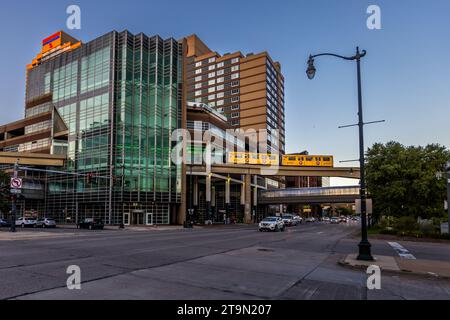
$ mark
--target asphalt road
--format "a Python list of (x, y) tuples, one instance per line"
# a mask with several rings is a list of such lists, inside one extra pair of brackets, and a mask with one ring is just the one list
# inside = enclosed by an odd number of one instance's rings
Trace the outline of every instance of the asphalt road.
[[(450, 280), (403, 275), (382, 274), (382, 290), (368, 290), (366, 286), (367, 276), (364, 272), (348, 269), (337, 264), (338, 260), (347, 254), (355, 252), (358, 241), (354, 236), (358, 225), (334, 225), (315, 223), (290, 228), (284, 233), (259, 233), (254, 226), (233, 226), (186, 230), (152, 231), (113, 230), (97, 231), (55, 230), (46, 232), (71, 233), (66, 237), (13, 241), (0, 241), (0, 299), (197, 299), (359, 299), (450, 299)], [(450, 260), (449, 244), (409, 243), (401, 244), (419, 258)], [(66, 286), (68, 275), (66, 271), (71, 264), (81, 267), (82, 290), (68, 290)], [(384, 240), (372, 241), (374, 254), (395, 255), (395, 251)]]

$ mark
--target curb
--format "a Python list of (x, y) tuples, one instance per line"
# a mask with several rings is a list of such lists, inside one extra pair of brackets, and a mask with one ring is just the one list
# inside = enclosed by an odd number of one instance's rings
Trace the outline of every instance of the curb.
[[(401, 269), (397, 271), (398, 270), (387, 269), (383, 269), (383, 267), (380, 267), (381, 271), (388, 274), (403, 275), (411, 275), (424, 278), (424, 277), (428, 278), (432, 277), (433, 278), (450, 280), (450, 276), (444, 276), (432, 273), (415, 272), (411, 270)], [(363, 265), (352, 265), (346, 262), (345, 263), (345, 258), (343, 258), (338, 260), (337, 264), (344, 267), (354, 270), (361, 271), (367, 271), (367, 267)], [(373, 265), (377, 265), (375, 261)]]

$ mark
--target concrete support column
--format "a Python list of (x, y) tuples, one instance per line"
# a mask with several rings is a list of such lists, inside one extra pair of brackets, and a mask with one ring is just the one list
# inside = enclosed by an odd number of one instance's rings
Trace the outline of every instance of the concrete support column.
[(252, 219), (251, 206), (251, 175), (246, 173), (245, 178), (245, 186), (244, 184), (245, 190), (245, 200), (244, 219), (244, 223), (250, 224)]
[(225, 183), (225, 203), (226, 217), (229, 218), (229, 214), (230, 200), (230, 191), (231, 181), (229, 177), (228, 178)]
[(206, 202), (207, 216), (207, 220), (211, 220), (212, 211), (211, 208), (211, 178), (212, 178), (211, 174), (208, 174), (206, 177)]
[(199, 176), (195, 176), (194, 178), (193, 185), (193, 191), (190, 192), (192, 192), (193, 200), (193, 205), (194, 207), (198, 207), (199, 192), (198, 177)]

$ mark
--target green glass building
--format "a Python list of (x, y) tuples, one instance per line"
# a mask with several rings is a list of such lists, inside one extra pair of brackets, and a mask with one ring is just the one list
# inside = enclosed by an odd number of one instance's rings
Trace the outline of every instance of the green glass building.
[(171, 132), (181, 127), (182, 75), (182, 45), (173, 39), (164, 40), (157, 36), (149, 37), (143, 34), (133, 35), (127, 31), (119, 32), (114, 31), (66, 52), (59, 53), (42, 61), (27, 72), (26, 106), (26, 117), (32, 117), (52, 110), (55, 119), (61, 119), (59, 126), (65, 126), (64, 134), (52, 135), (46, 143), (50, 145), (52, 154), (67, 154), (66, 167), (62, 169), (72, 174), (53, 173), (48, 175), (45, 205), (50, 216), (73, 221), (86, 217), (102, 218), (106, 224), (167, 224), (175, 221), (181, 195), (181, 167), (171, 162)]

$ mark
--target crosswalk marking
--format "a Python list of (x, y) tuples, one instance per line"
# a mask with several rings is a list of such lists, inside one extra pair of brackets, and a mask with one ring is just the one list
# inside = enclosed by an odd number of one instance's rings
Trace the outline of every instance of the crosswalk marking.
[(412, 260), (416, 260), (416, 257), (413, 255), (406, 249), (403, 246), (396, 242), (388, 242), (388, 243), (398, 254), (401, 258)]

